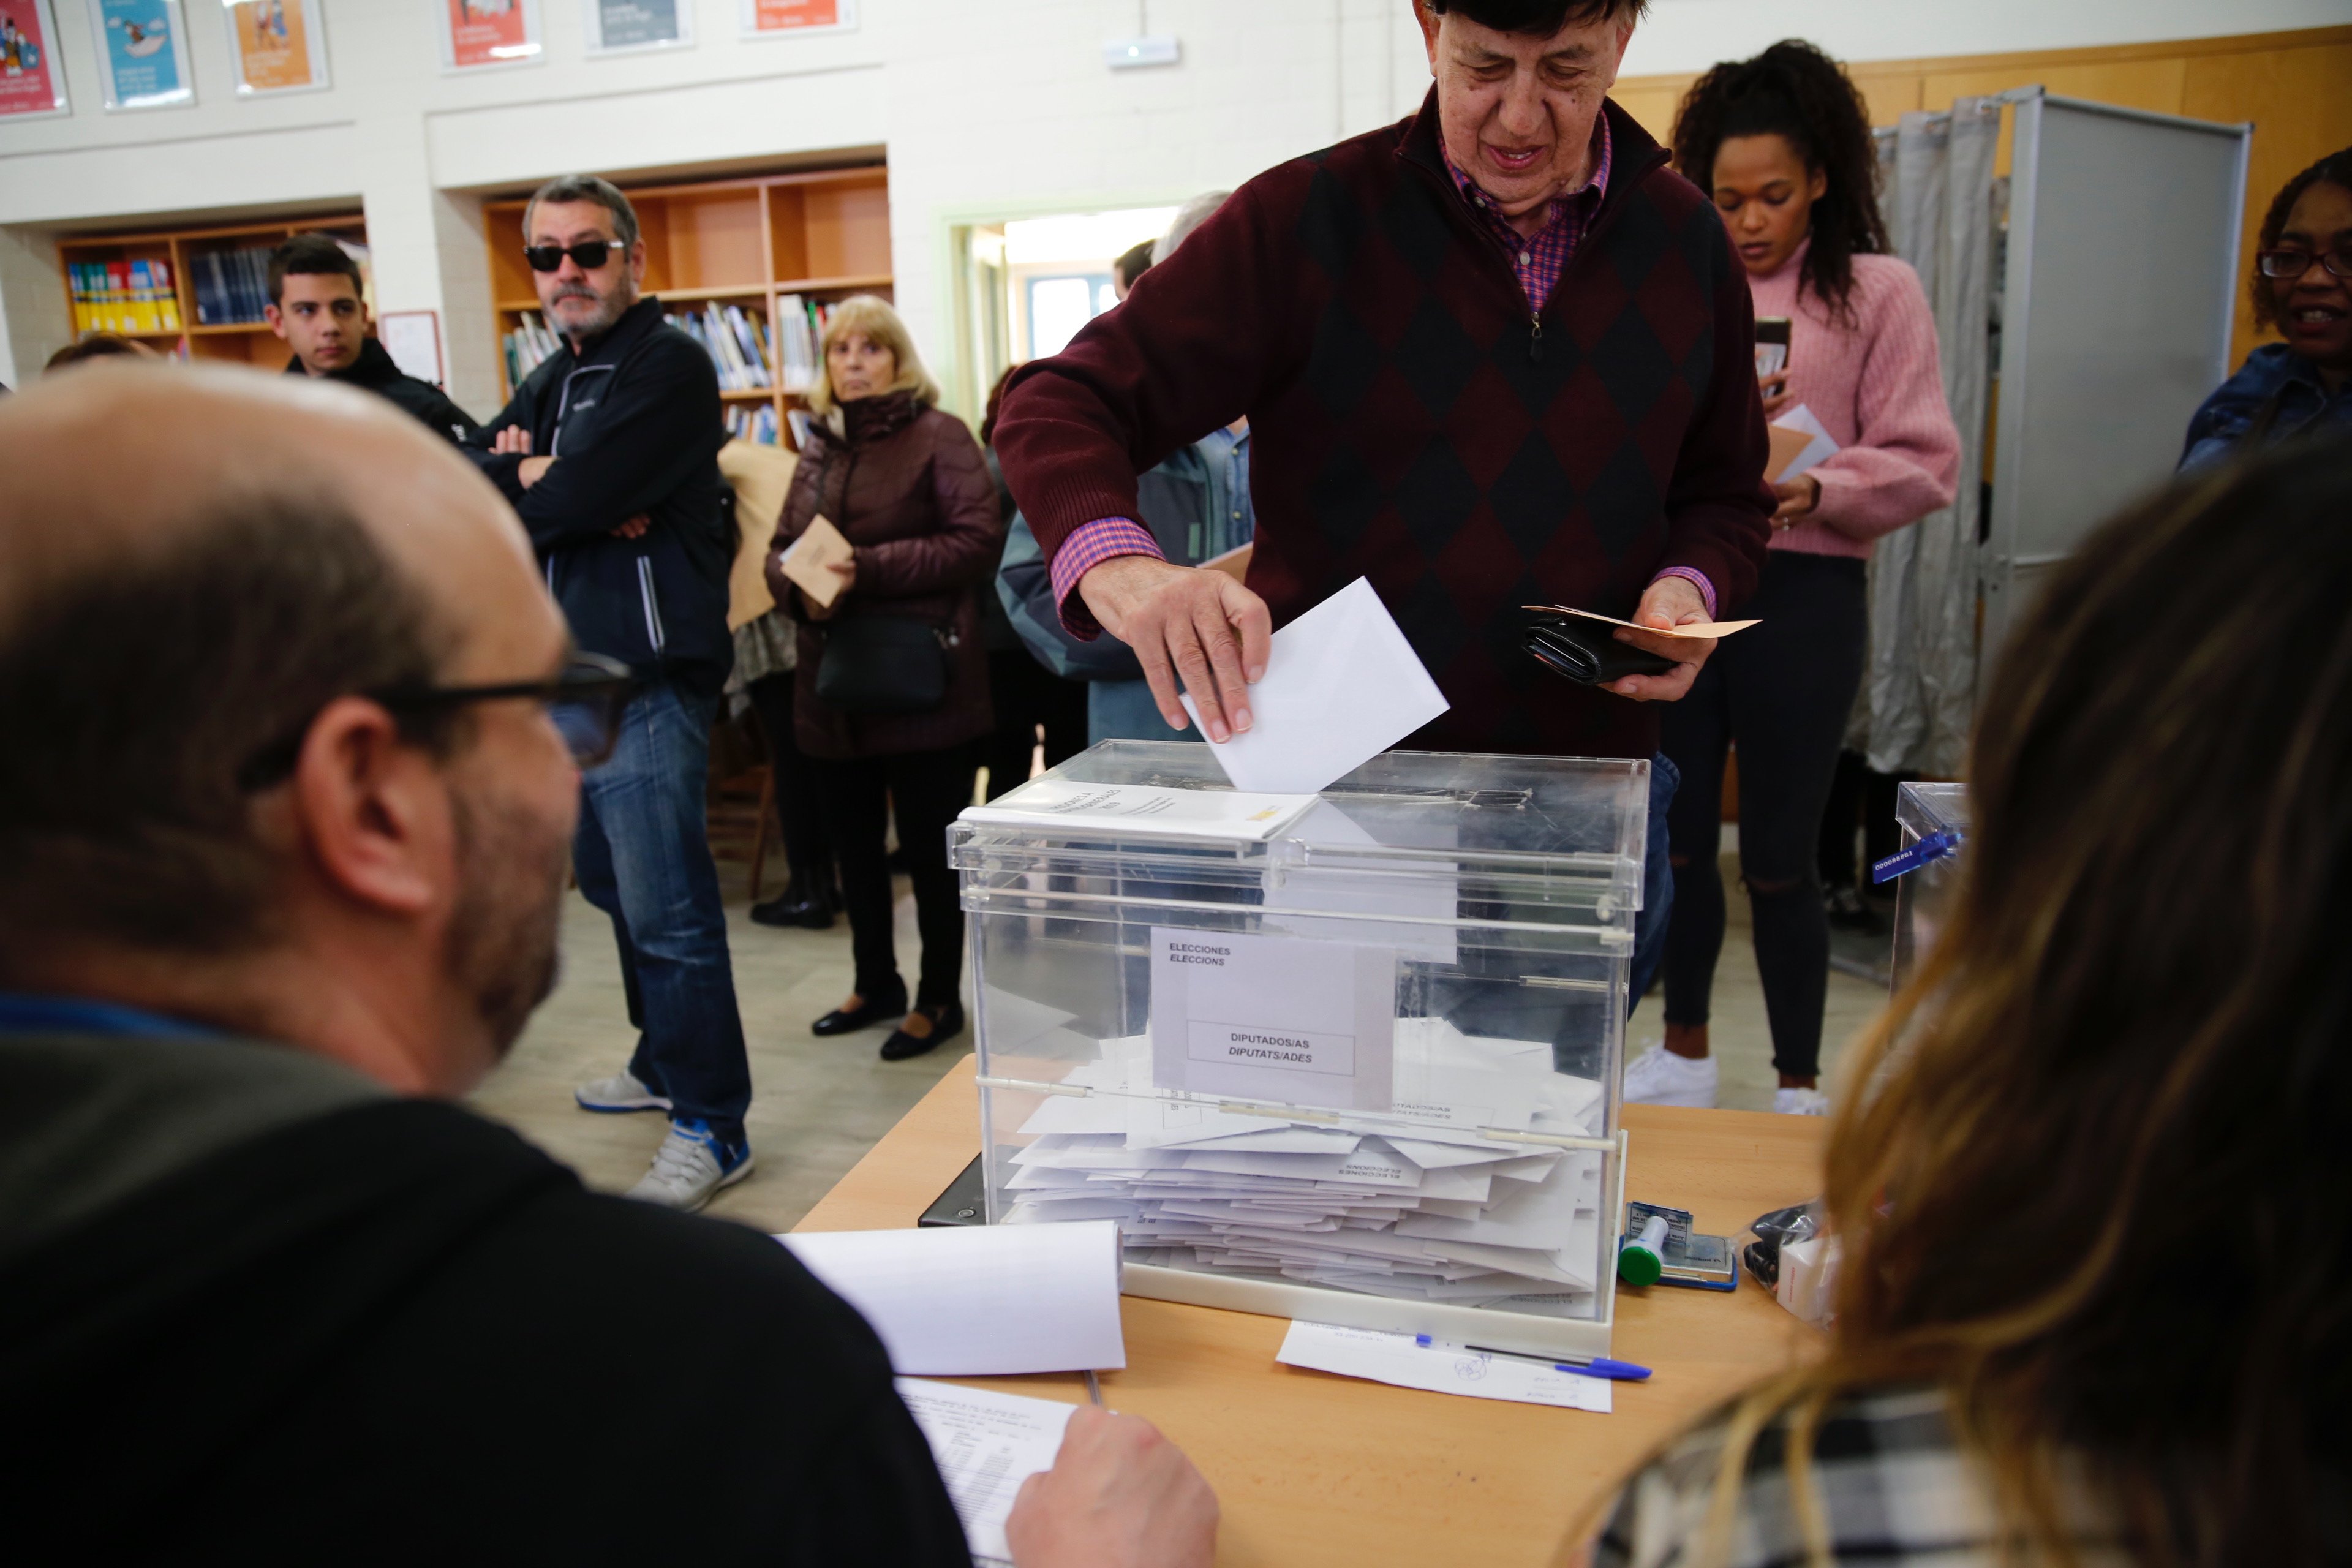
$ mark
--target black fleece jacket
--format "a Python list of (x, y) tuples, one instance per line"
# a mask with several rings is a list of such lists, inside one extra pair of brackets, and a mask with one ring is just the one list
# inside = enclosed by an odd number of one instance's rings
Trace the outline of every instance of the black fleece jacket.
[[(469, 454), (516, 506), (578, 645), (709, 697), (719, 692), (732, 666), (732, 640), (727, 625), (728, 581), (737, 543), (716, 455), (726, 441), (715, 369), (695, 340), (668, 325), (657, 302), (641, 300), (579, 356), (565, 344), (528, 376)], [(523, 458), (483, 449), (509, 426), (530, 431), (533, 454), (557, 459), (528, 490), (518, 477)], [(651, 522), (642, 538), (624, 539), (613, 531), (641, 513)]]
[[(364, 338), (358, 359), (349, 367), (327, 373), (325, 378), (358, 386), (383, 395), (435, 430), (462, 447), (478, 437), (478, 426), (436, 384), (402, 373), (377, 339)], [(289, 359), (285, 374), (307, 375), (299, 355)]]

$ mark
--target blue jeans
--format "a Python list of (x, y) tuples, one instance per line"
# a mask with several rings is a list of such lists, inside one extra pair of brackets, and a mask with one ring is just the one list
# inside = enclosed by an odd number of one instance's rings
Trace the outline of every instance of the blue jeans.
[(1669, 847), (1669, 810), (1681, 781), (1676, 765), (1662, 753), (1652, 758), (1643, 878), (1643, 902), (1636, 921), (1628, 1003), (1629, 1017), (1651, 985), (1663, 962), (1674, 899), (1674, 882)]
[(718, 700), (686, 694), (670, 683), (656, 681), (629, 704), (613, 756), (583, 776), (582, 809), (572, 853), (583, 895), (613, 921), (631, 1023), (641, 1031), (628, 1070), (640, 1081), (672, 1100), (675, 1120), (706, 1120), (723, 1141), (740, 1143), (751, 1092), (716, 868), (707, 841), (705, 796), (710, 732)]

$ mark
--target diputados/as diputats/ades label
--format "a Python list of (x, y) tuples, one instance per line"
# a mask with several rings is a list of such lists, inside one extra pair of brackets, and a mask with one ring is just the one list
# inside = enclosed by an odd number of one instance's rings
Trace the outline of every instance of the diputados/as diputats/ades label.
[(1185, 1092), (1340, 1109), (1388, 1109), (1391, 1101), (1397, 953), (1393, 949), (1266, 935), (1233, 935), (1157, 928), (1152, 932), (1150, 1032), (1155, 1087)]

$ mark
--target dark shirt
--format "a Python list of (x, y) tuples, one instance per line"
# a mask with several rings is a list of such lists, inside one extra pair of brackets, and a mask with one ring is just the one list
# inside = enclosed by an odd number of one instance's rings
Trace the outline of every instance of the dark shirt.
[[(358, 358), (349, 367), (327, 373), (322, 378), (362, 387), (386, 398), (460, 447), (475, 440), (479, 433), (476, 422), (436, 384), (404, 374), (377, 339), (363, 339)], [(308, 375), (298, 354), (289, 360), (285, 374)]]
[(574, 1175), (510, 1133), (457, 1108), (332, 1083), (331, 1065), (278, 1047), (215, 1038), (9, 1035), (0, 1046), (0, 1499), (11, 1549), (23, 1562), (732, 1563), (968, 1565), (963, 1534), (920, 1432), (894, 1393), (884, 1351), (862, 1320), (767, 1236), (583, 1190)]
[(1453, 708), (1402, 743), (1406, 748), (1646, 758), (1657, 748), (1654, 708), (1556, 680), (1520, 650), (1528, 604), (1565, 604), (1624, 616), (1660, 573), (1686, 569), (1709, 584), (1727, 616), (1754, 591), (1765, 553), (1773, 497), (1761, 481), (1767, 444), (1753, 364), (1753, 316), (1748, 284), (1710, 201), (1665, 166), (1665, 152), (1615, 104), (1606, 106), (1612, 160), (1606, 190), (1541, 310), (1532, 313), (1516, 264), (1446, 173), (1432, 97), (1414, 118), (1279, 166), (1252, 180), (1062, 353), (1016, 370), (1001, 401), (996, 447), (1017, 501), (1050, 560), (1087, 523), (1137, 516), (1136, 475), (1241, 414), (1250, 419), (1256, 535), (1247, 579), (1280, 627), (1360, 576), (1368, 578)]
[(2300, 434), (2352, 436), (2352, 380), (2329, 394), (2316, 366), (2284, 344), (2271, 344), (2253, 350), (2240, 371), (2214, 391), (2191, 418), (2179, 468), (2183, 473), (2221, 462), (2242, 447), (2270, 445)]

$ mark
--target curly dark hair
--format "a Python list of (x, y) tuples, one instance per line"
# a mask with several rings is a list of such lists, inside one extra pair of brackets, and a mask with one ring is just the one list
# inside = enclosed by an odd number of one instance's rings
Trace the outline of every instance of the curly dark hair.
[(2290, 179), (2275, 196), (2261, 225), (2254, 265), (2249, 284), (2254, 321), (2263, 328), (2277, 327), (2273, 281), (2262, 276), (2259, 266), (2259, 252), (2276, 247), (2294, 205), (2313, 184), (2328, 183), (2352, 192), (2352, 146), (2330, 153)]
[(1810, 170), (1826, 174), (1827, 189), (1811, 211), (1811, 243), (1799, 280), (1842, 317), (1849, 317), (1853, 255), (1886, 253), (1891, 247), (1877, 201), (1878, 163), (1865, 101), (1842, 66), (1808, 42), (1785, 39), (1752, 59), (1717, 64), (1694, 82), (1680, 104), (1671, 139), (1675, 168), (1703, 190), (1712, 190), (1714, 160), (1722, 142), (1728, 138), (1772, 133), (1784, 137)]

